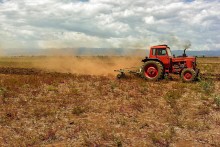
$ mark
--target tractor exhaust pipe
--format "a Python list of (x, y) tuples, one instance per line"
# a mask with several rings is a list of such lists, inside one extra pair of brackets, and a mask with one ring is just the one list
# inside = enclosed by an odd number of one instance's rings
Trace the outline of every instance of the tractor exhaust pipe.
[(186, 50), (187, 48), (184, 49), (183, 57), (187, 57), (186, 52)]
[(184, 50), (183, 57), (187, 57), (186, 52), (186, 50), (190, 48), (191, 47), (191, 43), (188, 39), (186, 42), (185, 40), (184, 46), (183, 44)]

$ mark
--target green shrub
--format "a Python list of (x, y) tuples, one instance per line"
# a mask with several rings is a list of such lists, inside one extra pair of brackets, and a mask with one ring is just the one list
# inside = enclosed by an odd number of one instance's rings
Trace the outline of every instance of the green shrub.
[(164, 97), (166, 101), (171, 107), (171, 108), (175, 108), (176, 107), (177, 99), (179, 99), (182, 95), (180, 91), (181, 90), (171, 90), (173, 91), (168, 91), (165, 96), (166, 97)]
[(2, 103), (5, 103), (6, 101), (6, 91), (8, 90), (4, 89), (6, 88), (0, 87), (0, 96)]
[(207, 94), (211, 94), (212, 91), (213, 93), (214, 88), (214, 84), (212, 80), (207, 80), (209, 81), (202, 81), (200, 84), (201, 89), (202, 87), (202, 91), (206, 93)]
[(47, 89), (48, 91), (52, 91), (57, 92), (58, 90), (58, 88), (52, 85), (48, 85)]
[(219, 95), (214, 98), (214, 102), (217, 106), (218, 107), (220, 108), (220, 96)]

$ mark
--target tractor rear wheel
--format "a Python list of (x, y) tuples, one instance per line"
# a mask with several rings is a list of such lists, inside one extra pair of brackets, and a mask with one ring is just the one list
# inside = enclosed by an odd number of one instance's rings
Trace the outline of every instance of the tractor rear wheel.
[(183, 69), (183, 71), (181, 73), (181, 77), (184, 83), (185, 82), (191, 82), (195, 80), (196, 78), (196, 73), (194, 69), (188, 68), (187, 68)]
[(145, 62), (145, 63), (142, 68), (142, 73), (141, 73), (143, 78), (149, 81), (155, 81), (161, 79), (163, 76), (163, 72), (164, 74), (163, 69), (164, 71), (162, 64), (156, 61), (149, 61)]

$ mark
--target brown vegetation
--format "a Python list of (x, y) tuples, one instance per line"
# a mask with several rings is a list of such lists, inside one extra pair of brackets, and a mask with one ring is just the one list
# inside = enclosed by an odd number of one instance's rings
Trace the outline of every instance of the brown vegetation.
[[(146, 82), (145, 80), (131, 76), (121, 80), (116, 80), (112, 72), (113, 69), (119, 67), (115, 64), (129, 66), (130, 63), (139, 63), (139, 58), (121, 57), (108, 58), (100, 57), (95, 58), (87, 57), (81, 60), (84, 65), (87, 61), (109, 72), (102, 71), (92, 74), (93, 66), (88, 66), (91, 72), (87, 72), (83, 75), (79, 72), (75, 74), (69, 74), (69, 70), (60, 70), (60, 68), (47, 68), (49, 64), (54, 59), (46, 59), (36, 60), (36, 57), (30, 58), (10, 59), (1, 60), (0, 64), (6, 68), (0, 68), (0, 146), (39, 146), (43, 145), (54, 146), (119, 146), (220, 146), (220, 90), (220, 82), (209, 79), (191, 83), (183, 83), (177, 78), (173, 77), (175, 80), (163, 80), (159, 82)], [(59, 61), (53, 64), (65, 69), (73, 63), (76, 70), (80, 62), (74, 62), (63, 64)], [(36, 70), (36, 63), (40, 63), (42, 70), (43, 69), (64, 72), (60, 73)], [(12, 63), (16, 60), (21, 60), (13, 67)], [(210, 69), (215, 68), (212, 64), (208, 64)], [(198, 65), (203, 69), (207, 68), (202, 65)], [(214, 61), (219, 63), (219, 59)], [(216, 72), (220, 70), (212, 69)], [(211, 62), (212, 60), (204, 59)], [(202, 59), (198, 59), (204, 63)]]

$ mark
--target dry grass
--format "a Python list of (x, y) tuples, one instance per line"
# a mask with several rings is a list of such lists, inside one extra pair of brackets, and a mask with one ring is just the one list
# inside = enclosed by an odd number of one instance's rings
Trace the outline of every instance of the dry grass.
[[(147, 82), (142, 79), (131, 76), (125, 79), (120, 80), (116, 80), (114, 76), (69, 74), (48, 72), (50, 73), (36, 73), (28, 75), (23, 74), (0, 74), (0, 142), (1, 146), (40, 146), (44, 145), (53, 146), (130, 146), (220, 146), (220, 113), (219, 102), (220, 90), (220, 81), (207, 80), (193, 83), (182, 83), (179, 79), (169, 80), (165, 80), (158, 82)], [(198, 59), (202, 62), (213, 62), (213, 60), (205, 59)], [(36, 62), (28, 58), (29, 62)], [(0, 63), (4, 64), (5, 59)], [(20, 67), (20, 65), (15, 66)]]

